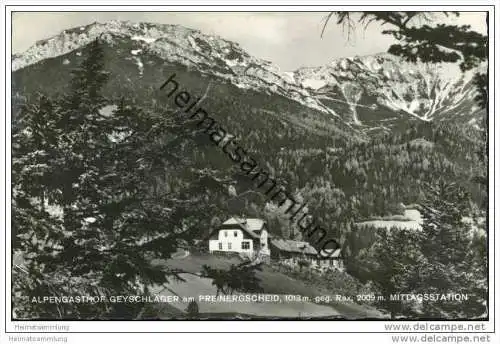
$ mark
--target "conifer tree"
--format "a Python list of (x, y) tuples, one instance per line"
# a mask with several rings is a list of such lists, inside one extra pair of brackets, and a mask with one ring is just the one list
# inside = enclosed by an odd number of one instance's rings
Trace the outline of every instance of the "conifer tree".
[[(469, 71), (488, 59), (488, 37), (471, 29), (471, 25), (464, 25), (460, 26), (440, 23), (435, 26), (427, 25), (415, 25), (415, 20), (428, 21), (433, 14), (429, 12), (407, 11), (350, 12), (342, 11), (340, 12), (333, 12), (329, 14), (323, 28), (323, 33), (330, 18), (335, 15), (337, 19), (337, 24), (342, 25), (347, 29), (349, 34), (353, 31), (356, 22), (366, 28), (372, 23), (376, 22), (389, 28), (382, 31), (382, 34), (391, 36), (398, 42), (391, 45), (388, 52), (394, 55), (400, 56), (409, 61), (414, 62), (418, 61), (435, 63), (442, 62), (460, 62), (461, 71)], [(481, 108), (487, 108), (488, 96), (487, 92), (488, 80), (487, 73), (477, 72), (474, 81), (478, 91), (476, 99)], [(460, 16), (460, 12), (444, 12), (445, 16), (452, 15)], [(488, 22), (488, 14), (486, 14), (486, 25)], [(355, 19), (355, 15), (360, 15)]]
[[(182, 185), (174, 192), (153, 192), (153, 186), (158, 176), (188, 168), (190, 161), (182, 161), (175, 167), (166, 163), (173, 146), (168, 137), (175, 123), (171, 117), (150, 112), (128, 105), (123, 99), (116, 104), (102, 95), (108, 76), (104, 69), (104, 54), (101, 42), (97, 40), (86, 48), (87, 55), (81, 66), (73, 71), (70, 89), (53, 108), (48, 105), (41, 106), (51, 119), (46, 127), (35, 124), (38, 108), (30, 109), (25, 118), (30, 126), (21, 130), (17, 140), (21, 143), (16, 167), (20, 172), (13, 188), (19, 190), (16, 202), (21, 203), (28, 197), (39, 199), (46, 194), (50, 196), (49, 204), (61, 210), (60, 220), (43, 223), (35, 208), (25, 206), (16, 218), (19, 231), (28, 233), (32, 230), (29, 221), (36, 221), (45, 234), (40, 247), (27, 247), (24, 252), (33, 268), (28, 271), (28, 277), (35, 276), (33, 283), (19, 284), (18, 294), (31, 297), (41, 294), (73, 296), (78, 295), (148, 295), (152, 286), (166, 283), (169, 277), (177, 277), (176, 273), (152, 262), (155, 258), (168, 259), (178, 247), (193, 240), (193, 232), (189, 230), (196, 224), (193, 219), (209, 209), (207, 196), (210, 192), (194, 182), (191, 186)], [(61, 306), (36, 308), (29, 304), (20, 314), (30, 317), (88, 318), (93, 317), (131, 317), (140, 312), (141, 304), (129, 307), (106, 303), (88, 304), (67, 303)], [(50, 172), (40, 174), (34, 169), (28, 174), (21, 173), (33, 162), (25, 159), (35, 154), (44, 157), (39, 137), (50, 136), (50, 159), (42, 167)], [(203, 178), (212, 178), (216, 186), (222, 182), (211, 173), (205, 173)], [(195, 170), (191, 174), (204, 174)]]
[[(432, 300), (424, 301), (422, 313), (431, 318), (471, 318), (480, 316), (486, 312), (486, 306), (484, 302), (487, 286), (477, 282), (486, 280), (486, 261), (484, 257), (484, 251), (472, 251), (479, 246), (473, 244), (473, 234), (470, 224), (464, 221), (464, 214), (471, 214), (470, 205), (470, 197), (464, 189), (455, 183), (439, 181), (429, 186), (426, 201), (422, 203), (421, 213), (424, 219), (421, 249), (426, 258), (426, 262), (422, 265), (420, 292), (439, 294), (439, 295), (458, 294), (468, 295), (469, 300), (465, 302), (449, 300)], [(481, 237), (482, 245), (486, 245), (485, 238)]]
[(367, 265), (370, 272), (370, 279), (376, 287), (383, 299), (378, 302), (378, 306), (384, 309), (390, 313), (392, 319), (399, 316), (407, 317), (415, 314), (415, 303), (396, 299), (400, 294), (413, 294), (420, 284), (419, 277), (419, 266), (424, 258), (419, 247), (420, 233), (396, 228), (391, 229), (381, 229), (377, 231), (377, 238), (375, 244), (365, 253), (365, 257), (361, 257), (358, 261), (362, 264)]
[(29, 229), (16, 223), (22, 219), (16, 216), (26, 216), (25, 210), (32, 209), (40, 214), (44, 212), (50, 195), (48, 186), (51, 182), (54, 171), (53, 162), (57, 133), (53, 127), (55, 121), (53, 103), (46, 97), (39, 94), (36, 103), (25, 105), (21, 112), (19, 122), (14, 126), (12, 135), (13, 143), (13, 186), (14, 200), (17, 206), (13, 206), (14, 214), (13, 238), (16, 243), (16, 234), (26, 234), (23, 230)]
[(16, 124), (13, 128), (12, 139), (12, 246), (13, 253), (13, 295), (17, 301), (15, 306), (17, 317), (46, 316), (60, 313), (55, 307), (31, 302), (30, 296), (44, 296), (53, 294), (52, 286), (46, 282), (43, 275), (44, 263), (37, 258), (59, 248), (53, 239), (55, 233), (62, 234), (62, 222), (58, 209), (51, 206), (58, 195), (54, 188), (57, 173), (56, 162), (58, 158), (57, 139), (60, 133), (56, 128), (57, 116), (54, 103), (48, 98), (39, 94), (36, 101), (23, 106)]

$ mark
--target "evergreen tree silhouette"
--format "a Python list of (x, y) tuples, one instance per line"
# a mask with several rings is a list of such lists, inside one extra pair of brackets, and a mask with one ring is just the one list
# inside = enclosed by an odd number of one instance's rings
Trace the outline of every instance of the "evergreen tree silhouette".
[[(435, 63), (442, 62), (460, 62), (461, 71), (467, 71), (476, 67), (482, 62), (488, 60), (488, 36), (484, 35), (472, 30), (470, 25), (462, 25), (438, 24), (434, 26), (426, 24), (418, 26), (414, 25), (416, 19), (429, 20), (430, 12), (407, 11), (375, 12), (354, 12), (340, 11), (330, 13), (327, 17), (323, 28), (322, 36), (328, 22), (334, 14), (337, 19), (337, 24), (342, 25), (347, 29), (350, 35), (357, 23), (367, 28), (371, 23), (376, 22), (382, 25), (387, 25), (391, 28), (383, 30), (382, 34), (391, 36), (398, 42), (390, 46), (388, 52), (394, 55), (403, 57), (407, 61), (414, 62), (418, 61)], [(487, 90), (488, 82), (488, 74), (478, 72), (473, 79), (478, 90), (477, 101), (482, 108), (487, 108), (488, 98)], [(453, 15), (460, 16), (459, 12), (444, 12), (445, 15)], [(488, 13), (486, 13), (486, 24), (489, 20)], [(354, 18), (358, 13), (360, 17)]]
[[(13, 137), (17, 145), (14, 164), (16, 175), (13, 186), (16, 191), (14, 225), (18, 233), (25, 234), (20, 240), (27, 262), (29, 276), (41, 277), (20, 287), (23, 295), (51, 294), (66, 295), (148, 295), (153, 285), (163, 285), (170, 277), (178, 278), (178, 273), (151, 263), (155, 258), (168, 259), (177, 248), (193, 240), (194, 234), (184, 227), (192, 215), (207, 209), (204, 194), (196, 196), (201, 185), (184, 186), (175, 192), (152, 192), (152, 186), (158, 175), (165, 174), (166, 169), (183, 168), (192, 162), (184, 161), (173, 167), (168, 164), (166, 159), (174, 144), (165, 139), (166, 133), (175, 129), (169, 117), (159, 116), (128, 104), (124, 99), (113, 101), (104, 97), (102, 92), (108, 78), (102, 41), (96, 40), (87, 47), (84, 62), (72, 72), (72, 79), (69, 89), (54, 105), (45, 98), (41, 98), (40, 103), (26, 107), (23, 124)], [(127, 306), (104, 303), (70, 303), (56, 308), (26, 306), (25, 315), (32, 317), (84, 318), (95, 317), (115, 318), (132, 317), (140, 311), (141, 305)], [(48, 204), (61, 210), (59, 218), (46, 212), (40, 199), (47, 199)], [(33, 231), (39, 233), (36, 245), (30, 243), (28, 235)], [(205, 173), (207, 179), (212, 173)]]

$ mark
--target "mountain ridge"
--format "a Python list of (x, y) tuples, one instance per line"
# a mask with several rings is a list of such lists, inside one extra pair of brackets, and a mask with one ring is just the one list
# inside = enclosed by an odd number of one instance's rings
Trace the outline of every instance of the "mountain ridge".
[(267, 61), (253, 57), (243, 50), (237, 43), (225, 40), (216, 36), (206, 35), (196, 30), (177, 25), (142, 23), (136, 23), (121, 21), (111, 21), (104, 23), (95, 23), (85, 26), (65, 30), (60, 34), (37, 43), (22, 54), (15, 57), (12, 62), (12, 70), (16, 71), (45, 59), (60, 56), (82, 47), (98, 37), (112, 45), (118, 39), (128, 38), (138, 43), (137, 48), (130, 51), (137, 63), (140, 74), (142, 69), (140, 57), (145, 50), (171, 62), (178, 62), (225, 79), (240, 88), (251, 88), (282, 95), (317, 110), (335, 115), (331, 110), (321, 105), (302, 88), (286, 81), (280, 74), (279, 68)]
[(418, 62), (414, 63), (407, 62), (395, 56), (387, 54), (378, 54), (371, 56), (355, 57), (338, 59), (325, 66), (299, 69), (295, 73), (295, 79), (310, 89), (315, 89), (317, 96), (326, 100), (336, 100), (341, 96), (343, 101), (349, 105), (353, 123), (362, 124), (357, 115), (356, 107), (382, 106), (394, 113), (400, 113), (424, 121), (443, 120), (450, 116), (471, 118), (482, 113), (481, 109), (474, 104), (474, 99), (477, 94), (473, 81), (474, 74), (485, 69), (485, 65), (465, 73), (461, 72), (457, 64), (446, 63), (432, 64)]
[(133, 42), (134, 46), (130, 51), (130, 59), (136, 63), (140, 78), (144, 69), (143, 54), (153, 54), (164, 60), (177, 63), (226, 80), (239, 88), (256, 90), (270, 95), (278, 94), (311, 108), (341, 119), (365, 131), (376, 130), (390, 130), (401, 121), (414, 120), (428, 121), (453, 119), (480, 129), (478, 123), (485, 112), (474, 103), (476, 91), (472, 83), (472, 76), (476, 70), (461, 74), (457, 65), (410, 63), (387, 53), (349, 57), (333, 60), (325, 66), (302, 67), (294, 71), (281, 71), (279, 67), (269, 62), (250, 55), (234, 42), (179, 25), (144, 23), (135, 23), (128, 21), (110, 21), (103, 23), (94, 23), (66, 30), (55, 36), (38, 42), (21, 54), (13, 55), (12, 70), (16, 71), (46, 59), (64, 55), (82, 47), (99, 37), (112, 46), (123, 39)]

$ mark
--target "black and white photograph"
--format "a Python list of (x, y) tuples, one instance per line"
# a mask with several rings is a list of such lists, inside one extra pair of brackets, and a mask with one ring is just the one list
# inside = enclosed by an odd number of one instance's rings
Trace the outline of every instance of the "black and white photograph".
[(297, 321), (299, 328), (303, 322), (322, 320), (323, 325), (370, 321), (490, 321), (493, 309), (490, 294), (493, 225), (492, 180), (490, 80), (490, 29), (493, 24), (492, 11), (445, 8), (434, 10), (345, 10), (237, 10), (128, 10), (105, 8), (59, 10), (55, 7), (9, 12), (8, 91), (7, 183), (8, 271), (10, 283), (6, 288), (9, 321), (92, 321), (179, 322), (195, 328), (201, 321)]

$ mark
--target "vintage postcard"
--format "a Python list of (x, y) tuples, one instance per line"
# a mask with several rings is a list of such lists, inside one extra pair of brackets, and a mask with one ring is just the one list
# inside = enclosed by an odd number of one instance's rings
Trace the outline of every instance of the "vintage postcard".
[[(94, 331), (188, 331), (230, 331), (229, 320), (241, 331), (278, 331), (357, 332), (363, 323), (370, 332), (479, 332), (493, 329), (493, 245), (492, 124), (492, 57), (493, 6), (480, 7), (400, 8), (282, 7), (165, 7), (154, 9), (121, 6), (38, 7), (8, 7), (7, 94), (8, 153), (7, 197), (7, 319), (13, 331)], [(438, 321), (454, 321), (451, 326), (431, 328)], [(253, 319), (276, 325), (258, 328)], [(124, 326), (109, 320), (134, 321)]]

